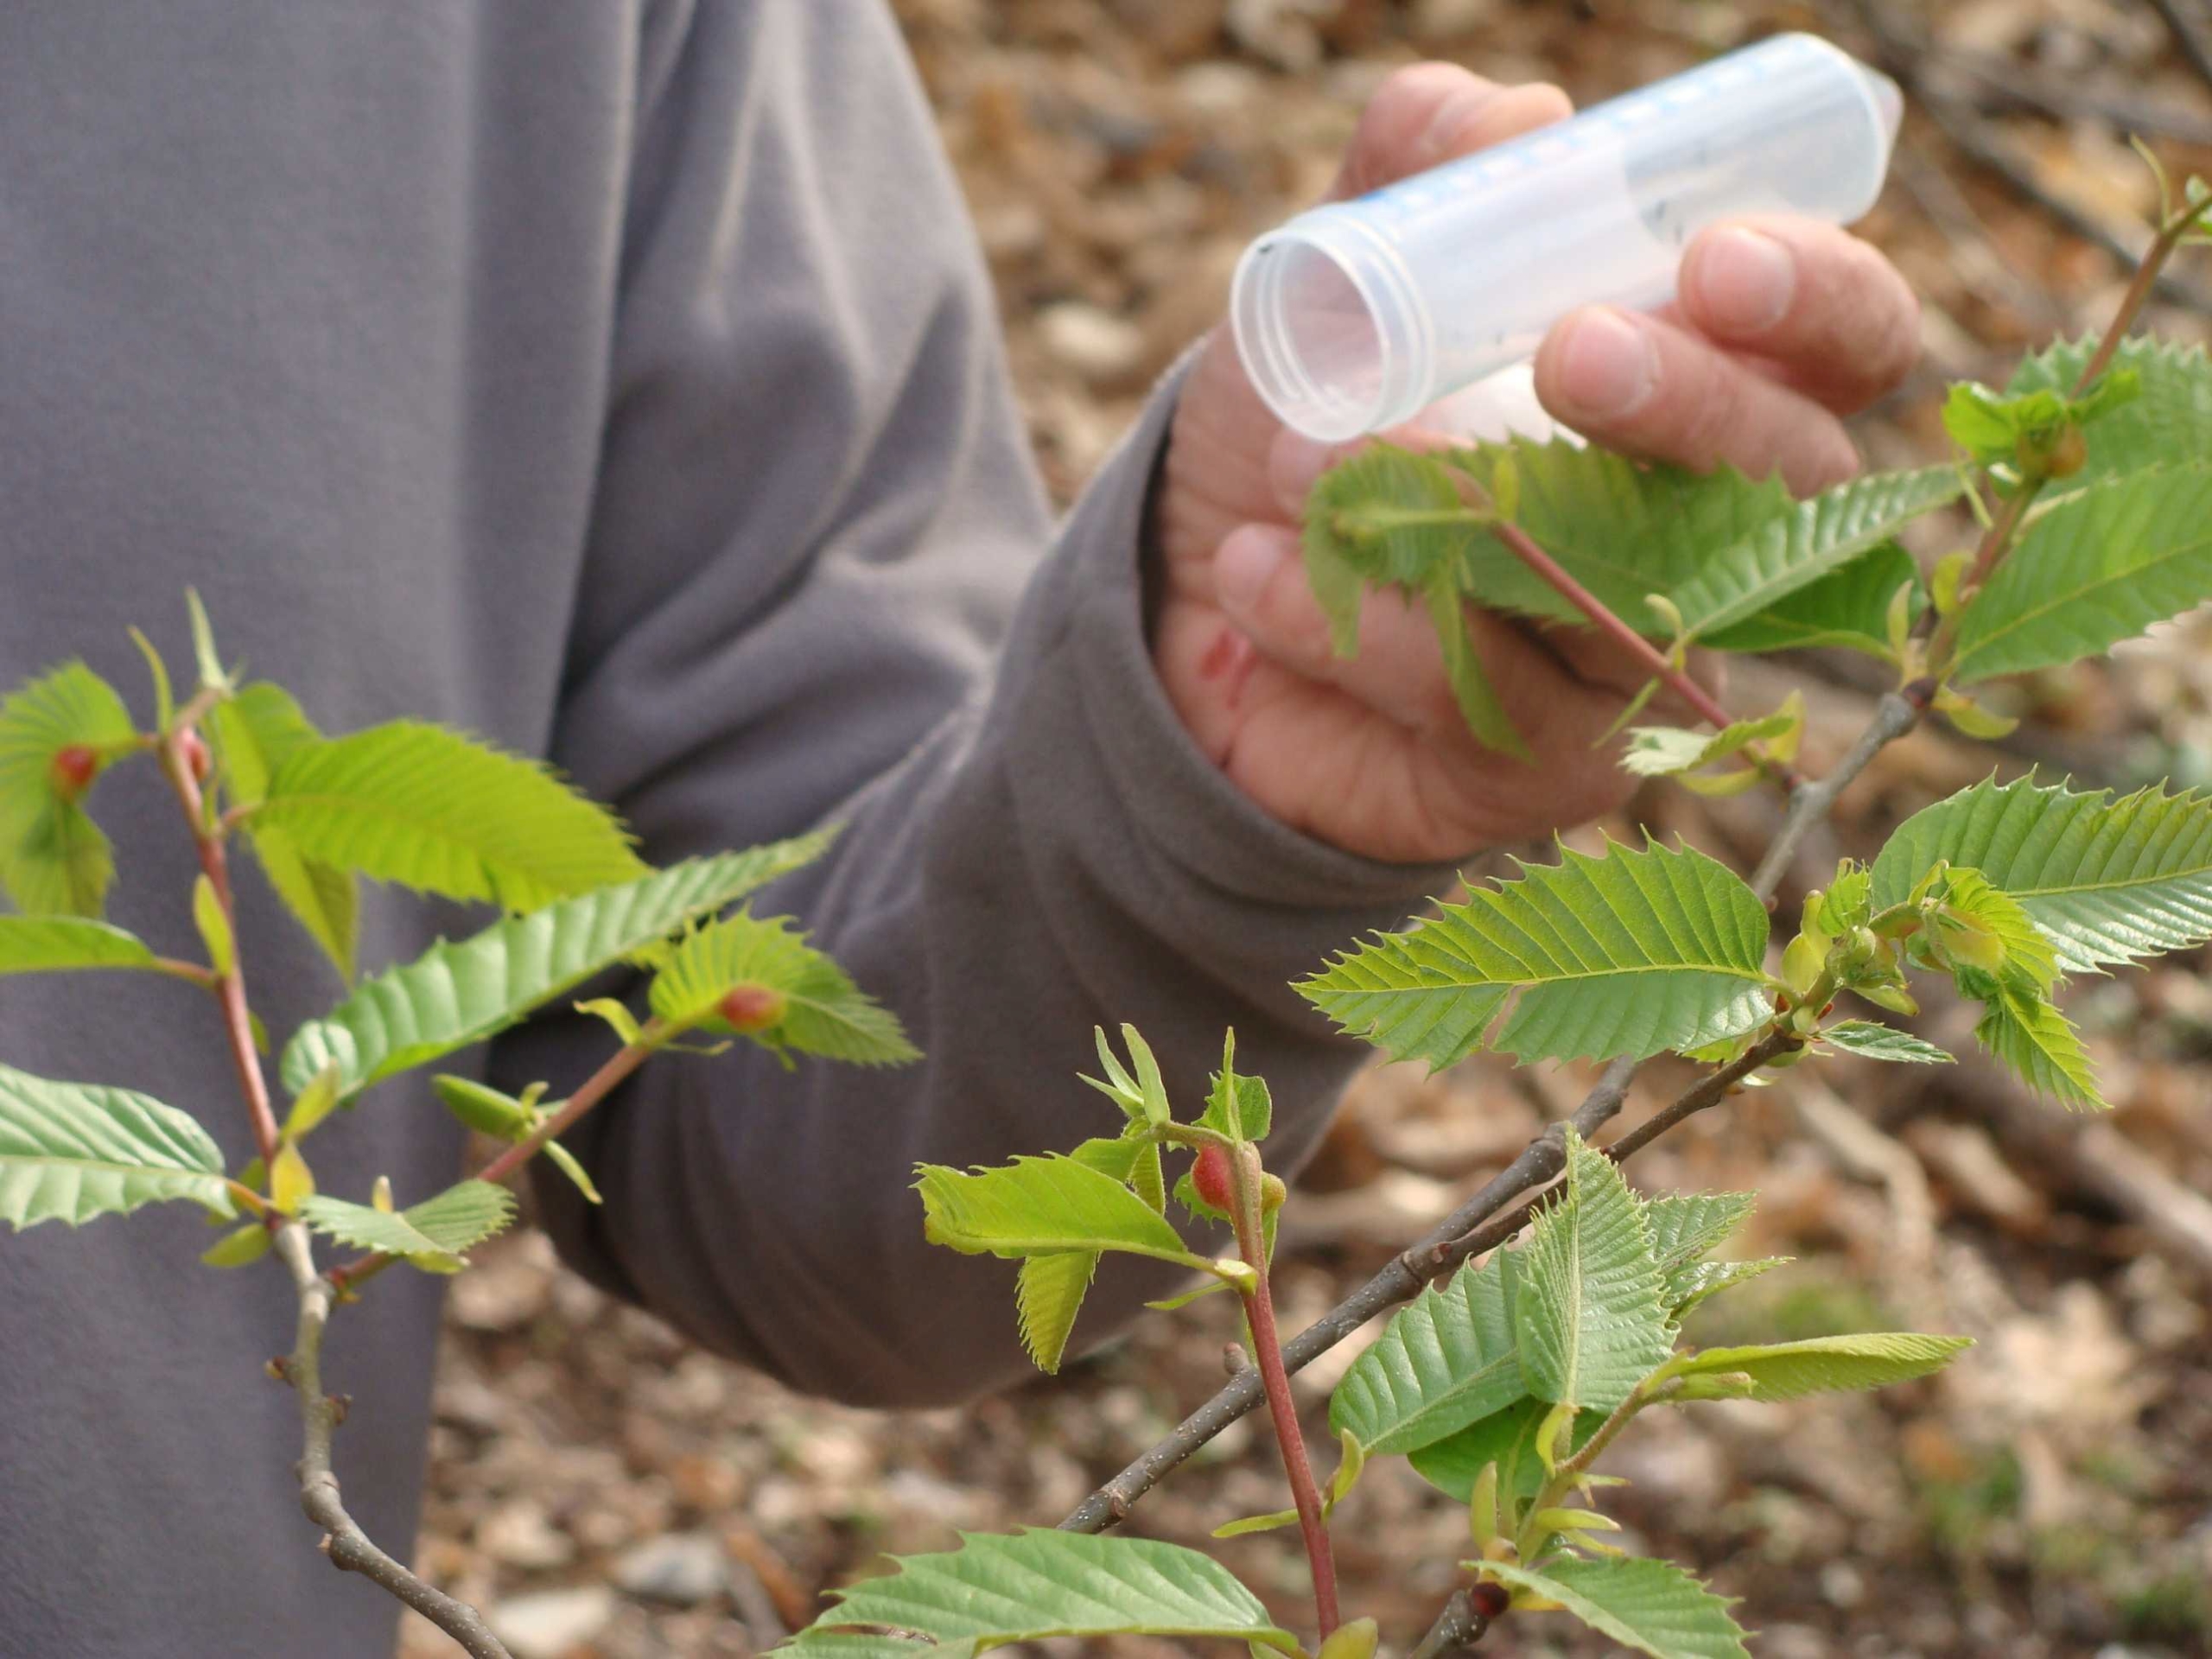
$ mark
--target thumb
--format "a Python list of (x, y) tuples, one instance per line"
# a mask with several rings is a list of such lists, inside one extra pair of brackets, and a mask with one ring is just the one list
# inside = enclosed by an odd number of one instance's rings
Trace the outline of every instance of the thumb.
[(1432, 61), (1397, 69), (1382, 82), (1364, 109), (1329, 197), (1333, 200), (1357, 195), (1565, 118), (1572, 112), (1572, 103), (1558, 86), (1538, 83), (1510, 87), (1490, 81), (1453, 64)]

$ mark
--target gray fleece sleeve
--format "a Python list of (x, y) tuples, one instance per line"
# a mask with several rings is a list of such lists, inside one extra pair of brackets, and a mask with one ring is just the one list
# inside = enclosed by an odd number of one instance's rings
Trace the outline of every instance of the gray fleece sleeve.
[[(1174, 390), (1172, 378), (1056, 536), (1048, 524), (1006, 381), (987, 281), (896, 30), (874, 0), (770, 0), (666, 13), (644, 53), (632, 227), (589, 579), (580, 595), (556, 760), (627, 814), (657, 862), (795, 833), (828, 817), (847, 825), (832, 856), (762, 895), (760, 913), (789, 912), (907, 1024), (927, 1059), (889, 1072), (804, 1060), (790, 1072), (758, 1051), (659, 1059), (570, 1138), (606, 1195), (591, 1211), (556, 1180), (540, 1183), (549, 1224), (571, 1263), (669, 1319), (696, 1339), (808, 1390), (868, 1403), (935, 1403), (982, 1392), (1020, 1373), (1009, 1264), (926, 1246), (911, 1172), (918, 1160), (962, 1166), (1071, 1145), (1120, 1121), (1074, 1074), (1090, 1066), (1092, 1025), (1135, 1022), (1160, 1054), (1172, 1091), (1192, 1109), (1231, 1025), (1241, 1064), (1274, 1086), (1279, 1167), (1309, 1152), (1357, 1057), (1286, 984), (1362, 930), (1394, 924), (1449, 874), (1364, 862), (1266, 818), (1211, 767), (1180, 729), (1155, 678), (1144, 633), (1139, 549)], [(509, 1037), (494, 1058), (501, 1080), (572, 1085), (609, 1047), (603, 1027), (561, 1017)], [(1156, 1271), (1109, 1263), (1077, 1336), (1095, 1341), (1163, 1285)]]

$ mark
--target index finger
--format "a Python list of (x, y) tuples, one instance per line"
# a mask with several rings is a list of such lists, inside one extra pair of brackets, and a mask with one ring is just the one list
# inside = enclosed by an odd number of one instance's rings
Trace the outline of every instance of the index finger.
[(1572, 103), (1559, 87), (1543, 84), (1503, 86), (1452, 63), (1426, 62), (1396, 70), (1384, 80), (1366, 105), (1328, 198), (1334, 200), (1356, 196), (1564, 118), (1572, 113)]

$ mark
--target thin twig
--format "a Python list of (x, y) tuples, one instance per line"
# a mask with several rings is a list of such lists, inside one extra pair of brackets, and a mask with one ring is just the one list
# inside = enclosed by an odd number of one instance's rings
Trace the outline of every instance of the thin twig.
[[(1535, 1212), (1532, 1205), (1501, 1216), (1517, 1198), (1555, 1179), (1564, 1165), (1563, 1141), (1555, 1125), (1526, 1146), (1512, 1162), (1427, 1235), (1283, 1347), (1286, 1369), (1295, 1372), (1375, 1317), (1407, 1300), (1458, 1263), (1510, 1237)], [(1259, 1377), (1249, 1372), (1240, 1375), (1090, 1497), (1060, 1523), (1063, 1529), (1096, 1533), (1126, 1518), (1133, 1507), (1165, 1475), (1255, 1406), (1262, 1395)], [(1751, 884), (1760, 898), (1770, 902), (1799, 844), (1884, 746), (1913, 728), (1926, 704), (1894, 692), (1883, 699), (1865, 734), (1826, 779), (1799, 783), (1783, 824)], [(1619, 1112), (1637, 1065), (1620, 1059), (1610, 1065), (1570, 1120), (1586, 1141)], [(1695, 1096), (1724, 1078), (1731, 1084), (1756, 1067), (1746, 1057), (1742, 1071), (1723, 1067), (1689, 1092)]]
[(1478, 1644), (1487, 1631), (1491, 1621), (1474, 1608), (1469, 1592), (1462, 1588), (1452, 1594), (1427, 1634), (1411, 1652), (1408, 1659), (1438, 1659)]
[(362, 1574), (437, 1625), (476, 1659), (511, 1659), (508, 1650), (490, 1630), (477, 1610), (426, 1583), (374, 1544), (346, 1510), (332, 1465), (332, 1442), (340, 1408), (322, 1389), (320, 1365), (322, 1343), (335, 1292), (315, 1268), (308, 1228), (296, 1221), (285, 1221), (276, 1232), (275, 1246), (291, 1274), (300, 1302), (296, 1344), (284, 1366), (285, 1376), (299, 1399), (303, 1425), (303, 1452), (298, 1467), (302, 1508), (309, 1520), (326, 1533), (324, 1549), (335, 1567)]

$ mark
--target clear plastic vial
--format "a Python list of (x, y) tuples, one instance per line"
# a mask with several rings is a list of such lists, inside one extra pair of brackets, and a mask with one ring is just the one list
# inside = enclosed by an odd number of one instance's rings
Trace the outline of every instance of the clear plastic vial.
[(1251, 382), (1285, 423), (1320, 441), (1340, 441), (1406, 422), (1433, 401), (1534, 355), (1549, 326), (1576, 306), (1599, 302), (1645, 308), (1671, 299), (1686, 244), (1706, 226), (1743, 213), (1789, 212), (1845, 225), (1870, 210), (1880, 191), (1904, 105), (1897, 85), (1823, 40), (1796, 33), (1774, 37), (1515, 140), (1351, 200), (1310, 210), (1252, 244), (1236, 270), (1230, 311), (1237, 346)]

